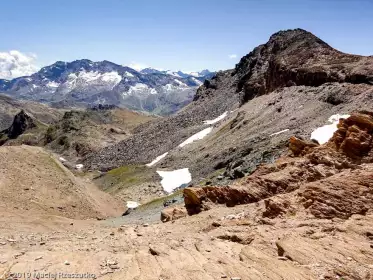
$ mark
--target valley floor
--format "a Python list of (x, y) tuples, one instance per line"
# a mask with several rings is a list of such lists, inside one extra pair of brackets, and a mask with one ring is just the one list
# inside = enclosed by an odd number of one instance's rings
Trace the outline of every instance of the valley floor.
[[(354, 215), (348, 220), (335, 219), (329, 220), (306, 218), (302, 214), (271, 219), (263, 218), (264, 202), (243, 205), (232, 208), (218, 207), (194, 216), (181, 219), (171, 223), (134, 225), (110, 226), (103, 221), (81, 221), (51, 216), (33, 220), (28, 217), (1, 215), (2, 230), (0, 236), (0, 279), (6, 279), (4, 275), (24, 273), (84, 273), (93, 274), (99, 279), (245, 279), (373, 279), (373, 258), (372, 241), (373, 215)], [(9, 279), (26, 279), (15, 276)]]

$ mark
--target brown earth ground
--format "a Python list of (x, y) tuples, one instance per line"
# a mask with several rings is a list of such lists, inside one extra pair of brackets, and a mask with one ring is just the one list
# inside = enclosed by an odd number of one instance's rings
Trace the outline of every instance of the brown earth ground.
[(102, 222), (84, 222), (68, 219), (54, 218), (31, 220), (19, 217), (2, 218), (2, 224), (9, 226), (2, 230), (0, 237), (0, 268), (2, 272), (25, 273), (41, 272), (90, 273), (94, 274), (100, 279), (220, 279), (236, 277), (243, 279), (373, 279), (373, 254), (372, 241), (373, 215), (353, 215), (348, 220), (334, 219), (316, 219), (299, 212), (295, 215), (290, 214), (272, 219), (262, 218), (262, 214), (265, 209), (264, 202), (256, 204), (238, 206), (234, 208), (218, 207), (206, 212), (170, 223), (139, 226), (126, 225), (122, 227), (102, 224)]

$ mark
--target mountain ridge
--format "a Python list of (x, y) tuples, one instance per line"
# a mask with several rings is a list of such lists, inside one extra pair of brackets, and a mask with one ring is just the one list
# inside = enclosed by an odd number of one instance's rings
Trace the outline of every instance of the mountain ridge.
[(179, 71), (182, 75), (167, 71), (145, 72), (137, 71), (129, 67), (120, 65), (106, 60), (97, 62), (85, 59), (68, 62), (58, 61), (51, 65), (42, 68), (37, 72), (29, 76), (21, 77), (10, 80), (0, 80), (0, 92), (16, 98), (61, 105), (65, 103), (71, 106), (85, 106), (102, 104), (107, 105), (116, 105), (130, 109), (164, 115), (173, 113), (189, 103), (193, 98), (196, 88), (202, 84), (204, 80), (211, 77), (215, 73), (204, 70), (204, 76), (193, 76)]
[[(279, 31), (271, 36), (268, 42), (257, 47), (241, 59), (234, 69), (219, 72), (212, 78), (199, 87), (192, 103), (176, 114), (160, 121), (146, 124), (142, 132), (111, 147), (107, 147), (96, 154), (89, 155), (84, 161), (85, 166), (92, 169), (109, 170), (125, 164), (145, 164), (166, 153), (170, 153), (158, 164), (160, 168), (168, 170), (175, 168), (190, 168), (195, 184), (214, 173), (215, 180), (218, 175), (231, 180), (252, 172), (258, 164), (272, 161), (285, 151), (288, 132), (304, 138), (310, 138), (311, 132), (324, 124), (334, 114), (348, 114), (357, 108), (369, 110), (373, 109), (369, 102), (373, 93), (373, 88), (370, 80), (372, 76), (373, 62), (372, 58), (347, 54), (337, 51), (311, 33), (301, 29)], [(176, 146), (197, 133), (207, 128), (206, 122), (224, 115), (227, 111), (226, 117), (212, 126), (212, 132), (204, 139), (182, 148)]]

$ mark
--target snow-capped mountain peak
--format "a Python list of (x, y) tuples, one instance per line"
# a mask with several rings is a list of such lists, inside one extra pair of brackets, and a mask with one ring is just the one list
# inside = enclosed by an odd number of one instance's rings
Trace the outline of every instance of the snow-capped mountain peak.
[[(70, 62), (57, 61), (51, 65), (44, 67), (39, 71), (28, 77), (20, 77), (9, 81), (0, 79), (0, 91), (13, 96), (13, 97), (57, 104), (64, 104), (89, 106), (93, 104), (111, 104), (138, 110), (165, 114), (172, 113), (188, 103), (192, 100), (196, 90), (208, 76), (195, 76), (179, 71), (165, 71), (152, 68), (146, 68), (140, 71), (108, 61), (93, 62), (87, 59), (83, 59)], [(204, 74), (212, 74), (207, 69)]]

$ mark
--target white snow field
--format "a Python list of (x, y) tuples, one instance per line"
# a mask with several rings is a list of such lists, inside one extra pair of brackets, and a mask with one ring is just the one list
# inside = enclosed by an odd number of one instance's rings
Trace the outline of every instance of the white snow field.
[(165, 153), (157, 157), (151, 162), (147, 164), (145, 165), (149, 167), (150, 167), (154, 165), (160, 161), (162, 159), (167, 156), (168, 152)]
[(203, 139), (206, 136), (212, 131), (213, 127), (209, 127), (195, 134), (187, 139), (179, 145), (179, 147), (183, 147), (195, 141)]
[(329, 124), (323, 126), (315, 129), (311, 134), (311, 139), (317, 140), (319, 144), (323, 144), (327, 142), (332, 137), (334, 133), (337, 129), (337, 125), (339, 121), (339, 119), (344, 118), (344, 119), (349, 117), (351, 115), (345, 114), (336, 114), (331, 116), (328, 120)]
[(133, 201), (127, 201), (126, 204), (127, 208), (134, 209), (138, 207), (139, 206), (141, 205), (137, 202)]
[(191, 182), (192, 178), (191, 173), (190, 173), (188, 168), (184, 168), (182, 169), (170, 171), (157, 171), (158, 174), (162, 177), (161, 184), (164, 190), (165, 191), (169, 193), (174, 192), (172, 191), (179, 187), (190, 182)]
[(205, 124), (209, 124), (208, 125), (214, 124), (225, 118), (228, 114), (228, 111), (224, 112), (223, 114), (212, 120), (208, 120), (202, 122)]
[(284, 130), (274, 133), (270, 134), (270, 136), (274, 136), (285, 132), (289, 131), (289, 129), (284, 129)]

